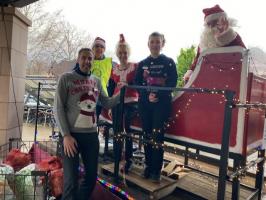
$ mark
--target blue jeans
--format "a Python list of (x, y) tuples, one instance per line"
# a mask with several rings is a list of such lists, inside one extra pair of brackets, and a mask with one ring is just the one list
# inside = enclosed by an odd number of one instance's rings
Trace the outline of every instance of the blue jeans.
[[(63, 153), (63, 158), (64, 180), (64, 189), (63, 193), (62, 200), (88, 200), (90, 197), (94, 189), (96, 183), (98, 162), (99, 146), (98, 133), (72, 133), (71, 135), (76, 139), (78, 146), (78, 153), (73, 157), (69, 157)], [(79, 186), (79, 168), (80, 164), (79, 155), (80, 154), (83, 162), (85, 173), (84, 177), (82, 181)]]

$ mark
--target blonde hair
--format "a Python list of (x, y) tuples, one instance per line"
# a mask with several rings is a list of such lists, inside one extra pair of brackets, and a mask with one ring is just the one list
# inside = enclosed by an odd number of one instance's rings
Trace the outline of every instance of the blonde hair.
[(116, 46), (115, 51), (117, 57), (119, 58), (119, 51), (121, 47), (125, 47), (127, 51), (128, 55), (129, 58), (131, 52), (129, 44), (126, 42), (123, 34), (120, 34), (120, 39)]

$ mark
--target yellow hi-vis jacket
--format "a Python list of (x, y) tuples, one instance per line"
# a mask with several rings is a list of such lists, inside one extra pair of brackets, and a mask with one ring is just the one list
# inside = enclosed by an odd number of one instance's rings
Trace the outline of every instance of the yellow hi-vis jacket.
[(91, 72), (101, 80), (102, 87), (108, 97), (107, 87), (109, 79), (110, 79), (112, 67), (112, 58), (109, 58), (107, 57), (101, 60), (94, 60), (92, 65)]

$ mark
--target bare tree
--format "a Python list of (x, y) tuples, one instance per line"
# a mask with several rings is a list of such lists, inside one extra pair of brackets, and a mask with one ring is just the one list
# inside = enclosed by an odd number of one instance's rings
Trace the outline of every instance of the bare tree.
[(76, 58), (77, 52), (80, 47), (85, 47), (90, 45), (92, 41), (90, 34), (83, 30), (80, 30), (65, 20), (65, 19), (62, 15), (62, 11), (60, 10), (50, 13), (44, 10), (44, 7), (47, 0), (40, 0), (40, 1), (25, 7), (21, 9), (22, 13), (26, 15), (33, 22), (32, 26), (29, 30), (28, 53), (28, 65), (27, 74), (42, 74), (48, 72), (55, 65), (63, 61), (71, 61)]

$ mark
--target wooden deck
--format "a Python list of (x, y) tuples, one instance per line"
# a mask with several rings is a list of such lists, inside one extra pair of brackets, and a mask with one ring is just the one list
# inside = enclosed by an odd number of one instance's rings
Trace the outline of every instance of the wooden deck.
[[(129, 172), (129, 174), (125, 176), (126, 180), (127, 181), (132, 184), (133, 184), (141, 189), (147, 193), (148, 193), (150, 199), (160, 199), (172, 193), (176, 188), (176, 181), (164, 176), (161, 176), (161, 180), (160, 183), (153, 183), (151, 180), (147, 179), (141, 177), (141, 172), (138, 167), (133, 169), (133, 170)], [(111, 164), (103, 165), (102, 168), (103, 173), (113, 173), (114, 169), (114, 165), (113, 163)], [(122, 175), (120, 172), (120, 176), (122, 177)]]
[[(188, 172), (185, 176), (181, 176), (178, 180), (174, 180), (164, 176), (163, 175), (160, 184), (152, 183), (149, 179), (145, 179), (141, 177), (140, 172), (137, 168), (132, 171), (125, 177), (127, 181), (132, 184), (133, 182), (134, 187), (138, 188), (147, 193), (150, 199), (168, 199), (171, 195), (171, 199), (183, 199), (177, 194), (173, 195), (172, 193), (177, 190), (191, 195), (191, 199), (203, 199), (213, 200), (217, 199), (217, 193), (218, 179), (212, 176), (207, 175), (199, 172), (192, 171)], [(254, 190), (241, 186), (240, 191), (240, 200), (248, 199), (252, 194)], [(101, 167), (103, 173), (113, 173), (114, 168), (114, 164), (108, 164)], [(232, 196), (232, 184), (228, 181), (226, 189), (226, 199), (232, 199), (231, 194)], [(187, 196), (186, 200), (190, 199)], [(122, 177), (122, 174), (119, 175)], [(176, 198), (173, 197), (176, 195)]]
[[(217, 193), (218, 179), (214, 177), (203, 174), (198, 172), (192, 171), (189, 174), (178, 180), (176, 184), (177, 188), (181, 189), (188, 192), (192, 193), (203, 199), (208, 199), (212, 200), (213, 199), (217, 199)], [(248, 199), (248, 197), (250, 197), (254, 191), (255, 190), (248, 189), (245, 187), (244, 189), (243, 185), (240, 189), (240, 200)], [(225, 199), (232, 199), (231, 194), (232, 196), (232, 184), (229, 182), (226, 187), (226, 195)]]

